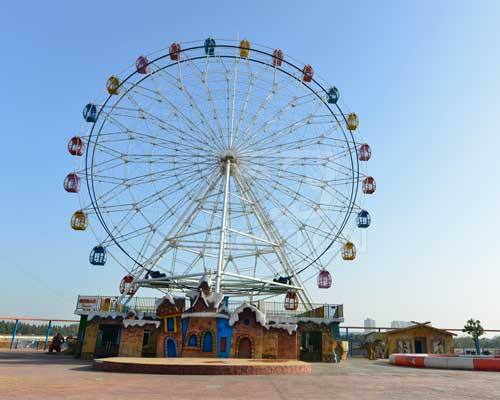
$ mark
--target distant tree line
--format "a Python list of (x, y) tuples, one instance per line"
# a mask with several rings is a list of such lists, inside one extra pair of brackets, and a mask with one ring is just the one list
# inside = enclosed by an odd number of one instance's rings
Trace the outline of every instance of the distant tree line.
[[(47, 333), (48, 324), (36, 324), (20, 322), (17, 331), (17, 335), (28, 335), (43, 336)], [(57, 332), (59, 332), (64, 336), (76, 336), (78, 331), (78, 324), (62, 325), (57, 325), (51, 324), (51, 335), (53, 335)], [(0, 321), (0, 335), (7, 335), (12, 334), (15, 325), (15, 321)]]
[[(473, 338), (469, 336), (462, 337), (455, 337), (453, 340), (453, 344), (456, 349), (464, 348), (475, 349), (475, 344)], [(480, 341), (481, 348), (495, 348), (500, 349), (500, 336), (496, 336), (492, 338), (482, 338), (478, 341)]]

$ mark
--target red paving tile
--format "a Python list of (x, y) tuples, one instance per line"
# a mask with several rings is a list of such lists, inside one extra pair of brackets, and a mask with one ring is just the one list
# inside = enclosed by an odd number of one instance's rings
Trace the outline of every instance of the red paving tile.
[(260, 399), (314, 400), (337, 399), (427, 399), (431, 400), (458, 399), (500, 399), (500, 374), (496, 372), (420, 369), (393, 366), (384, 360), (372, 362), (364, 359), (351, 359), (340, 364), (313, 364), (313, 375), (265, 376), (181, 376), (109, 373), (93, 371), (90, 363), (58, 354), (0, 352), (0, 400), (81, 399), (101, 400), (128, 399), (169, 400), (200, 399)]

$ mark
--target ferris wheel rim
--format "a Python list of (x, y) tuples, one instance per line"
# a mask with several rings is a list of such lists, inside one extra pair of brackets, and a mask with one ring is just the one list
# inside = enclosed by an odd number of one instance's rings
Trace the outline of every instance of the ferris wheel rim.
[[(310, 262), (298, 272), (300, 274), (312, 265), (313, 265), (329, 250), (340, 237), (342, 232), (349, 221), (356, 203), (359, 186), (359, 165), (357, 143), (354, 137), (352, 130), (348, 128), (349, 134), (347, 134), (334, 111), (328, 103), (320, 96), (328, 91), (315, 79), (311, 80), (322, 90), (316, 91), (310, 86), (282, 68), (274, 66), (271, 63), (250, 57), (246, 57), (248, 61), (257, 63), (274, 68), (294, 79), (302, 84), (325, 105), (340, 127), (345, 140), (348, 144), (349, 154), (353, 173), (351, 178), (352, 184), (348, 210), (345, 214), (344, 218), (336, 235), (316, 259)], [(90, 164), (90, 174), (88, 173), (89, 169), (89, 152), (90, 146), (87, 146), (85, 156), (85, 175), (87, 187), (90, 195), (92, 206), (101, 225), (116, 245), (134, 264), (144, 267), (140, 261), (132, 256), (128, 252), (115, 237), (105, 221), (100, 209), (95, 190), (93, 177), (94, 159), (96, 148), (97, 147), (93, 146)], [(99, 131), (96, 135), (94, 131), (96, 127), (104, 108), (114, 95), (109, 95), (104, 102), (100, 105), (96, 122), (93, 122), (89, 137), (97, 139), (101, 133), (105, 119), (100, 125)], [(194, 60), (208, 58), (206, 56), (184, 58), (168, 64), (155, 71), (162, 71), (173, 66), (186, 62)], [(176, 53), (184, 54), (190, 51), (202, 49), (205, 46), (194, 46), (188, 48), (182, 49)], [(226, 45), (215, 45), (214, 48), (242, 49), (242, 46)], [(271, 53), (254, 48), (251, 48), (253, 52), (268, 56), (272, 59), (273, 55)], [(135, 70), (120, 82), (120, 87), (139, 72)], [(173, 53), (169, 53), (162, 55), (149, 62), (151, 64), (168, 57)], [(240, 59), (241, 57), (237, 55), (219, 55), (215, 57), (231, 59)], [(282, 61), (299, 72), (301, 71), (300, 67), (284, 59)], [(343, 117), (345, 123), (347, 123), (346, 117), (339, 105), (335, 104), (336, 109)], [(149, 78), (149, 73), (131, 86), (134, 87), (141, 82)]]

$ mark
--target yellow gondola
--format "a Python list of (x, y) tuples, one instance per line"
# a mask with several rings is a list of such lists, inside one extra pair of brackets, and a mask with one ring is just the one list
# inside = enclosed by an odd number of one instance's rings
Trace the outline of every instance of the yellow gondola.
[(119, 94), (119, 89), (120, 83), (119, 79), (115, 76), (111, 76), (108, 80), (106, 84), (106, 88), (109, 94), (111, 95), (115, 95)]
[(71, 219), (71, 225), (72, 229), (82, 231), (86, 229), (88, 222), (86, 213), (82, 210), (77, 210), (73, 215)]
[(359, 120), (358, 116), (354, 113), (352, 113), (348, 115), (347, 120), (347, 125), (348, 129), (353, 131), (356, 130), (359, 124)]
[(250, 42), (247, 40), (245, 39), (240, 42), (240, 57), (245, 58), (246, 58), (249, 56), (251, 47)]
[(345, 260), (354, 260), (356, 257), (356, 249), (354, 244), (350, 242), (348, 242), (344, 244), (342, 251), (342, 258)]

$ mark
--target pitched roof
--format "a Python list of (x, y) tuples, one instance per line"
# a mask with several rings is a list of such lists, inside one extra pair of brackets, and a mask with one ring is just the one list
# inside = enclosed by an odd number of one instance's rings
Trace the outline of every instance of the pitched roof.
[(384, 332), (385, 334), (389, 334), (389, 335), (397, 333), (401, 333), (407, 331), (408, 331), (419, 328), (426, 328), (444, 334), (450, 335), (457, 336), (455, 333), (442, 329), (437, 328), (430, 325), (430, 322), (426, 322), (422, 323), (414, 321), (410, 321), (415, 325), (407, 326), (409, 327), (398, 328)]

